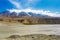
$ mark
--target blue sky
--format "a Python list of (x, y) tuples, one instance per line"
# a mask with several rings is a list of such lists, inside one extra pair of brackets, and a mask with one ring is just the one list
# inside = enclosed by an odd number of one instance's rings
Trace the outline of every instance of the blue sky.
[[(59, 11), (60, 12), (60, 0), (0, 0), (0, 11), (3, 11), (7, 9), (26, 9), (26, 8), (33, 8), (34, 9), (52, 10), (52, 11)], [(16, 2), (16, 5), (13, 3), (12, 2)], [(19, 4), (17, 5), (17, 4)], [(19, 5), (19, 7), (18, 6)], [(20, 7), (20, 8), (19, 7)]]
[(20, 10), (24, 9), (28, 9), (41, 10), (48, 10), (52, 12), (56, 12), (60, 13), (60, 0), (0, 0), (0, 12), (4, 11), (8, 9), (19, 9)]

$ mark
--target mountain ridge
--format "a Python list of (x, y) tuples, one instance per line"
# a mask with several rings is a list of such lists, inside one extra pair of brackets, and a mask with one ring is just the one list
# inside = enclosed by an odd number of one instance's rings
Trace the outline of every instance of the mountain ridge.
[(44, 17), (42, 18), (47, 17), (52, 17), (50, 16), (41, 14), (37, 14), (32, 12), (26, 12), (22, 11), (18, 13), (16, 12), (5, 11), (0, 13), (1, 16), (5, 16), (8, 17), (9, 15), (9, 17), (13, 16), (17, 17), (15, 16), (27, 16), (38, 17)]

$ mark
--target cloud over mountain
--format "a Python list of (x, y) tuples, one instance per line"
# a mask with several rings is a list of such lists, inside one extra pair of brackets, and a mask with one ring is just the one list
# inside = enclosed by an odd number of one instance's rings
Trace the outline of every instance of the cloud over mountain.
[(13, 9), (8, 11), (13, 12), (14, 12), (18, 13), (23, 11), (24, 12), (28, 13), (29, 12), (33, 12), (31, 13), (38, 14), (47, 15), (53, 17), (60, 17), (60, 14), (57, 12), (46, 11), (42, 10), (37, 10), (29, 9), (25, 9), (19, 10)]
[[(11, 9), (7, 9), (11, 12), (15, 11), (17, 13), (24, 11), (25, 12), (29, 15), (27, 12), (31, 12), (37, 14), (47, 15), (53, 17), (60, 17), (60, 13), (56, 12), (52, 12), (48, 10), (48, 11), (42, 9), (41, 11), (40, 9), (36, 10), (33, 6), (37, 3), (41, 1), (42, 0), (22, 0), (24, 1), (20, 0), (9, 0), (9, 2), (13, 4), (17, 9), (13, 9), (9, 10)], [(43, 5), (42, 3), (41, 5)], [(18, 11), (18, 9), (19, 9), (19, 10)]]

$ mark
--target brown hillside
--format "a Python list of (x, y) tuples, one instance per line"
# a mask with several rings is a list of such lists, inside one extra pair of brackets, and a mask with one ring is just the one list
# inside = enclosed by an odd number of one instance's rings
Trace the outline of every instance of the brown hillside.
[(13, 17), (15, 18), (9, 17), (0, 17), (0, 21), (13, 22), (17, 22), (25, 24), (60, 24), (60, 18), (40, 18), (34, 17), (30, 17), (24, 16), (26, 17)]

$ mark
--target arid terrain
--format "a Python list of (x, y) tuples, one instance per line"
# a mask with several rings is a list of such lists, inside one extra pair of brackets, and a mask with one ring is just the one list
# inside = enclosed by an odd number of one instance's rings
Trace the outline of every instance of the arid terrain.
[(0, 21), (9, 22), (16, 22), (14, 23), (18, 22), (24, 24), (60, 24), (60, 18), (42, 18), (34, 17), (25, 16), (21, 17), (0, 17)]
[[(42, 18), (30, 17), (24, 16), (26, 17), (0, 17), (0, 40), (60, 40), (60, 24), (59, 26), (60, 22), (60, 18)], [(58, 24), (58, 25), (57, 26), (57, 24)]]
[(36, 25), (25, 25), (21, 23), (17, 22), (16, 23), (14, 22), (9, 23), (11, 22), (6, 22), (2, 21), (4, 22), (0, 21), (0, 40), (38, 40), (36, 39), (41, 40), (60, 40), (60, 25), (54, 24), (52, 24), (48, 25), (50, 24), (42, 25), (43, 24), (39, 25), (40, 24)]
[(60, 40), (60, 0), (0, 0), (0, 40)]

